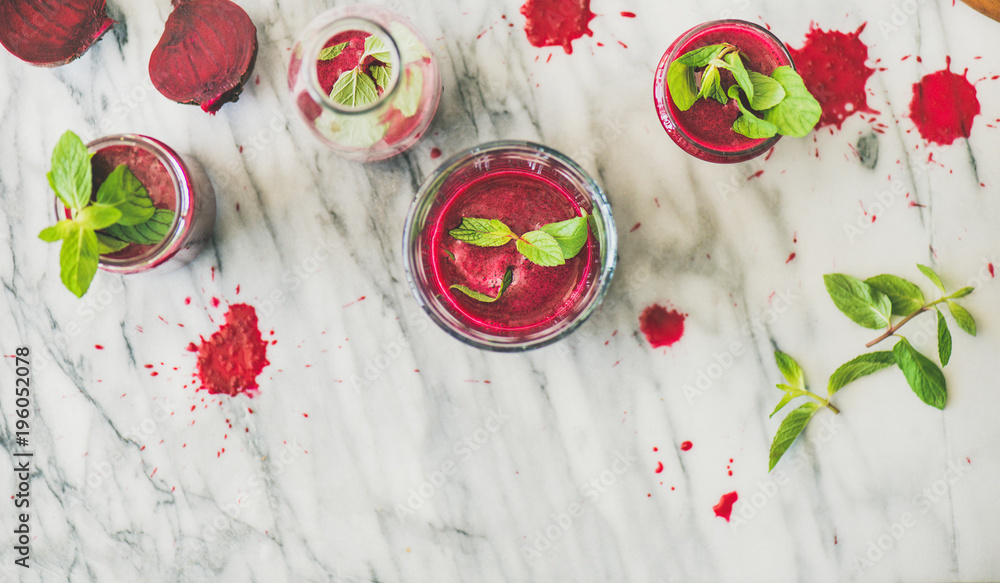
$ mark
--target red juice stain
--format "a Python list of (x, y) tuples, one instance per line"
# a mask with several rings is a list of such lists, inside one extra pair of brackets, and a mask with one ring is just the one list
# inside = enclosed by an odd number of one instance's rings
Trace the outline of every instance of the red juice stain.
[(640, 329), (645, 335), (648, 341), (653, 348), (673, 345), (683, 336), (685, 315), (673, 310), (669, 311), (662, 306), (655, 304), (646, 308), (640, 316)]
[(747, 177), (747, 181), (760, 177), (764, 172), (764, 170), (759, 170)]
[(658, 452), (658, 447), (653, 447), (653, 451), (656, 452)]
[(197, 352), (199, 351), (199, 347), (192, 342), (187, 346), (186, 350), (190, 352)]
[(143, 366), (145, 367), (144, 368), (150, 369), (154, 367), (154, 365), (152, 364), (147, 364)]
[[(98, 350), (104, 350), (104, 346), (100, 345), (101, 344), (96, 344), (95, 347)], [(992, 264), (991, 266), (991, 274), (992, 272)]]
[(442, 154), (441, 150), (439, 148), (435, 147), (431, 148), (430, 156), (431, 160), (439, 158)]
[(989, 262), (988, 266), (988, 270), (992, 279), (995, 277), (995, 273), (993, 264)]
[(864, 64), (868, 58), (868, 47), (859, 38), (867, 23), (852, 33), (836, 31), (823, 31), (812, 22), (802, 49), (788, 47), (798, 72), (803, 78), (805, 85), (822, 106), (822, 115), (817, 127), (836, 126), (839, 130), (844, 120), (852, 114), (864, 112), (875, 114), (881, 113), (868, 107), (865, 85), (875, 70)]
[(190, 297), (186, 297), (184, 302), (186, 306), (187, 305), (190, 305), (191, 301), (191, 299)]
[(730, 520), (733, 505), (738, 499), (738, 493), (734, 491), (723, 495), (720, 499), (719, 503), (712, 507), (716, 515), (716, 516), (724, 518), (728, 523)]
[(239, 284), (238, 284), (235, 289), (236, 296), (237, 295), (239, 295), (240, 291), (241, 288)]
[(658, 462), (657, 466), (655, 470), (655, 473), (662, 473), (664, 467), (662, 463), (663, 462)]
[(245, 304), (232, 304), (225, 316), (226, 323), (198, 348), (198, 378), (204, 388), (211, 394), (226, 394), (232, 397), (245, 392), (250, 398), (259, 386), (256, 379), (265, 366), (270, 364), (266, 358), (267, 343), (262, 340), (258, 325), (257, 311), (252, 306)]
[(786, 260), (786, 264), (790, 263), (791, 261), (795, 259), (796, 255), (796, 253), (794, 252), (790, 254)]
[(217, 297), (213, 297), (211, 301), (213, 307), (217, 307), (220, 305), (220, 301)]
[(693, 445), (694, 444), (690, 441), (685, 441), (681, 444), (680, 449), (683, 451), (688, 451), (692, 449)]
[(621, 16), (627, 18), (635, 18), (636, 14), (632, 12), (624, 11), (620, 13)]
[(950, 71), (951, 60), (949, 56), (946, 69), (929, 74), (913, 85), (913, 95), (910, 105), (910, 118), (917, 127), (921, 135), (926, 141), (946, 145), (952, 144), (959, 137), (969, 138), (974, 117), (980, 113), (980, 105), (975, 87), (966, 79), (967, 69), (961, 76)]
[(629, 232), (633, 232), (639, 228), (640, 228), (641, 224), (641, 222), (640, 222), (638, 223), (637, 223), (631, 228)]
[(527, 0), (519, 11), (526, 17), (525, 32), (530, 44), (536, 47), (555, 46), (562, 46), (567, 54), (572, 54), (571, 42), (585, 34), (589, 36), (594, 35), (589, 28), (589, 23), (596, 15), (590, 11), (590, 0)]

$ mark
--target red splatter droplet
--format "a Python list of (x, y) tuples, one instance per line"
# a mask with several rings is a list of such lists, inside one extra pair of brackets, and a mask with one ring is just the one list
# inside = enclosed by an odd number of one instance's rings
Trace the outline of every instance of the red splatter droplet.
[[(95, 344), (95, 348), (98, 350), (104, 350), (104, 346), (103, 346), (99, 344)], [(991, 270), (992, 272), (992, 267)]]
[(571, 42), (585, 34), (589, 36), (594, 35), (589, 28), (589, 23), (596, 15), (590, 11), (590, 0), (527, 0), (519, 11), (526, 17), (525, 32), (530, 44), (536, 47), (555, 46), (562, 46), (567, 54), (572, 54)]
[(640, 329), (645, 335), (648, 341), (653, 348), (664, 346), (670, 346), (677, 342), (683, 336), (685, 316), (675, 310), (669, 311), (662, 306), (655, 304), (646, 308), (640, 316)]
[(198, 348), (198, 377), (203, 387), (211, 394), (227, 394), (231, 396), (244, 393), (252, 397), (252, 391), (258, 389), (257, 376), (269, 363), (266, 358), (267, 343), (262, 340), (256, 311), (252, 306), (245, 304), (232, 304), (225, 316), (226, 323)]
[(217, 307), (220, 305), (220, 301), (217, 297), (213, 297), (211, 301), (211, 303), (213, 307)]
[(641, 222), (637, 222), (630, 230), (630, 232), (634, 232), (636, 230), (641, 227)]
[(439, 158), (442, 154), (441, 150), (439, 148), (435, 147), (431, 148), (430, 156), (431, 160)]
[(910, 117), (925, 140), (943, 145), (951, 144), (959, 137), (969, 138), (974, 117), (980, 113), (980, 104), (977, 98), (976, 88), (966, 78), (967, 71), (962, 75), (958, 75), (946, 69), (925, 76), (917, 83), (913, 84), (913, 95), (910, 105)]
[(624, 11), (620, 13), (622, 17), (629, 18), (635, 18), (636, 14), (632, 12)]
[(663, 462), (658, 462), (655, 471), (656, 474), (662, 473), (664, 467), (662, 463)]
[(865, 85), (875, 70), (864, 64), (868, 58), (868, 47), (858, 38), (867, 24), (864, 24), (853, 33), (845, 33), (838, 31), (823, 31), (812, 22), (802, 49), (789, 49), (798, 72), (803, 78), (805, 85), (822, 106), (822, 115), (817, 127), (836, 126), (839, 130), (845, 118), (853, 114), (863, 112), (875, 114), (881, 113), (868, 107)]
[(733, 504), (738, 500), (738, 493), (734, 491), (723, 495), (720, 499), (719, 503), (713, 507), (716, 516), (724, 518), (728, 523), (730, 520)]
[(793, 251), (788, 257), (786, 260), (786, 264), (791, 262), (791, 261), (795, 259), (796, 255), (795, 251), (794, 253)]
[(656, 452), (658, 452), (658, 447), (653, 447), (653, 451)]
[(147, 364), (143, 366), (145, 367), (144, 368), (150, 369), (154, 367), (154, 365), (152, 364)]
[(235, 289), (235, 294), (238, 295), (239, 295), (241, 288), (242, 287), (238, 284)]
[(193, 343), (189, 343), (188, 347), (186, 349), (187, 351), (192, 352), (197, 352), (199, 351), (199, 347), (192, 342)]
[(186, 297), (184, 302), (186, 306), (187, 305), (190, 305), (191, 301), (191, 299), (190, 297)]
[(683, 451), (688, 451), (692, 449), (693, 445), (694, 444), (690, 441), (685, 441), (681, 444), (680, 449)]
[(988, 265), (988, 270), (990, 274), (991, 278), (995, 278), (994, 264), (990, 263)]

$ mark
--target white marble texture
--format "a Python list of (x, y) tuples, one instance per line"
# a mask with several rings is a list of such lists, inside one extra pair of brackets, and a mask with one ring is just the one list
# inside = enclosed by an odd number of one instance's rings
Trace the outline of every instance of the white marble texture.
[[(0, 507), (0, 581), (1000, 581), (1000, 446), (997, 309), (1000, 287), (985, 269), (998, 259), (1000, 129), (1000, 80), (977, 83), (982, 109), (969, 140), (928, 148), (906, 118), (913, 83), (951, 58), (974, 81), (1000, 72), (999, 24), (947, 0), (830, 3), (817, 0), (594, 0), (593, 36), (575, 41), (573, 54), (528, 45), (518, 1), (393, 0), (430, 41), (443, 73), (444, 93), (428, 138), (397, 159), (369, 166), (342, 161), (322, 148), (292, 116), (285, 89), (286, 61), (296, 33), (331, 1), (242, 0), (260, 30), (256, 74), (240, 100), (213, 117), (162, 98), (150, 85), (145, 67), (171, 3), (110, 1), (111, 17), (124, 22), (76, 63), (53, 70), (33, 68), (0, 53), (0, 353), (27, 344), (34, 352), (32, 570), (13, 566), (13, 503)], [(432, 146), (448, 154), (497, 137), (535, 140), (567, 152), (593, 173), (609, 194), (620, 231), (620, 267), (602, 310), (567, 341), (525, 355), (498, 355), (467, 348), (430, 324), (404, 282), (400, 240), (405, 213), (418, 183), (442, 161), (430, 159)], [(840, 131), (781, 141), (770, 159), (723, 168), (683, 154), (661, 130), (651, 100), (652, 71), (671, 39), (696, 23), (729, 15), (767, 23), (786, 42), (799, 47), (812, 20), (825, 29), (851, 31), (868, 21), (863, 38), (882, 67), (868, 83), (869, 102), (887, 126), (874, 170), (863, 166), (850, 148), (872, 126), (854, 115)], [(58, 281), (58, 250), (35, 237), (52, 216), (45, 175), (53, 143), (69, 127), (87, 139), (118, 131), (150, 134), (201, 160), (218, 188), (219, 214), (213, 243), (191, 266), (163, 276), (119, 278), (100, 273), (85, 302), (76, 301)], [(952, 287), (972, 282), (978, 289), (965, 303), (980, 322), (977, 339), (956, 331), (947, 408), (942, 413), (918, 402), (897, 370), (866, 379), (838, 394), (839, 417), (823, 411), (782, 463), (782, 483), (767, 473), (767, 448), (781, 416), (767, 417), (780, 396), (772, 353), (776, 346), (798, 357), (815, 387), (874, 336), (842, 317), (826, 296), (821, 275), (836, 270), (863, 277), (889, 271), (921, 282), (915, 262), (933, 264)], [(258, 397), (215, 398), (189, 384), (196, 360), (184, 347), (217, 329), (227, 302), (256, 305), (265, 334), (275, 331)], [(640, 311), (656, 301), (688, 314), (684, 338), (671, 348), (652, 350), (637, 328)], [(0, 464), (11, 465), (14, 363), (5, 358), (0, 369)], [(896, 181), (926, 208), (895, 201), (852, 240), (844, 231)], [(712, 506), (728, 491), (739, 492), (732, 524), (714, 515)], [(715, 376), (702, 395), (684, 395), (702, 374)], [(0, 499), (14, 490), (13, 474), (2, 472)], [(898, 30), (880, 32), (898, 7)]]

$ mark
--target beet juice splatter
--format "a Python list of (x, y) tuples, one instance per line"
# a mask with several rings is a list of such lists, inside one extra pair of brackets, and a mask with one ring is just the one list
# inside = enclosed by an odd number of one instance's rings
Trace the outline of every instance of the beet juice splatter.
[(226, 323), (197, 349), (198, 355), (198, 377), (203, 387), (211, 394), (227, 394), (232, 396), (245, 392), (250, 398), (258, 387), (257, 377), (266, 365), (270, 364), (266, 358), (267, 343), (262, 338), (258, 326), (258, 318), (255, 308), (246, 304), (232, 304), (225, 316)]
[(562, 46), (567, 54), (572, 54), (571, 42), (585, 34), (589, 36), (594, 35), (589, 28), (589, 23), (596, 15), (590, 11), (590, 0), (528, 0), (519, 11), (526, 17), (525, 32), (530, 43), (535, 47)]
[(640, 316), (640, 329), (645, 335), (648, 341), (653, 348), (673, 345), (683, 336), (685, 315), (675, 310), (669, 311), (662, 306), (655, 304), (646, 308)]
[(734, 491), (723, 495), (720, 499), (719, 503), (713, 507), (716, 516), (724, 518), (728, 522), (730, 521), (733, 505), (738, 499), (738, 493)]
[(961, 75), (951, 72), (950, 67), (951, 61), (949, 56), (946, 69), (929, 74), (913, 85), (913, 95), (910, 105), (910, 117), (925, 140), (943, 145), (950, 145), (958, 138), (969, 138), (974, 117), (980, 113), (980, 104), (978, 100), (976, 88), (966, 78), (968, 69)]
[(834, 126), (840, 129), (844, 120), (852, 114), (864, 112), (875, 114), (880, 113), (868, 106), (865, 85), (875, 70), (865, 64), (868, 58), (868, 47), (858, 38), (867, 25), (864, 24), (851, 34), (838, 31), (823, 31), (812, 22), (802, 49), (788, 47), (797, 70), (803, 78), (805, 85), (822, 106), (822, 115), (817, 127)]

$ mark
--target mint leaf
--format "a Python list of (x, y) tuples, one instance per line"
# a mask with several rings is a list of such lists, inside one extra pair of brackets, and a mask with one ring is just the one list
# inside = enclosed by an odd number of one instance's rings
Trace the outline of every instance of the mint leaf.
[(560, 246), (564, 259), (569, 259), (576, 256), (587, 242), (588, 234), (588, 217), (585, 212), (583, 216), (577, 217), (564, 221), (543, 225), (540, 230), (552, 236)]
[(776, 407), (768, 417), (771, 418), (782, 409), (782, 408), (799, 395), (797, 395), (792, 392), (785, 392), (782, 398), (779, 402)]
[(725, 105), (728, 103), (728, 97), (726, 93), (722, 88), (721, 81), (721, 76), (720, 80), (714, 83), (709, 96), (710, 97), (718, 101), (720, 104)]
[(49, 182), (58, 197), (65, 206), (77, 211), (87, 205), (90, 201), (92, 190), (92, 172), (88, 150), (80, 138), (71, 131), (66, 131), (57, 143), (52, 155), (52, 168), (48, 176)]
[(94, 231), (108, 227), (114, 224), (121, 218), (122, 214), (118, 209), (113, 206), (101, 204), (92, 204), (83, 208), (77, 213), (75, 221), (78, 227)]
[(503, 293), (512, 283), (514, 269), (512, 266), (507, 268), (505, 274), (502, 279), (501, 284), (496, 296), (492, 297), (475, 291), (463, 285), (453, 285), (448, 289), (455, 289), (478, 301), (486, 303), (492, 303), (500, 299)]
[(324, 48), (317, 59), (322, 61), (335, 59), (337, 57), (341, 54), (348, 44), (347, 42), (341, 43)]
[(943, 293), (945, 293), (945, 288), (940, 278), (932, 268), (919, 264), (917, 264), (918, 269)]
[(373, 65), (370, 69), (371, 74), (377, 86), (381, 88), (383, 91), (387, 88), (391, 78), (391, 65)]
[(362, 107), (375, 102), (378, 98), (377, 90), (373, 79), (366, 74), (359, 72), (357, 67), (339, 76), (331, 91), (330, 98), (342, 105), (353, 108)]
[(103, 255), (120, 251), (129, 246), (129, 242), (120, 240), (112, 237), (101, 232), (96, 233), (98, 245), (99, 254)]
[(60, 255), (61, 278), (65, 286), (78, 297), (82, 297), (89, 288), (98, 268), (98, 248), (97, 239), (94, 231), (73, 224), (71, 232), (63, 239)]
[(786, 94), (782, 85), (769, 76), (753, 71), (747, 71), (754, 90), (752, 99), (750, 98), (751, 107), (760, 112), (772, 108), (783, 100)]
[(724, 56), (724, 60), (739, 86), (746, 94), (749, 102), (752, 104), (755, 96), (754, 88), (747, 71), (738, 52), (730, 52)]
[(926, 357), (913, 348), (906, 338), (901, 337), (893, 348), (893, 354), (897, 363), (914, 393), (925, 403), (939, 409), (943, 409), (947, 398), (947, 391), (944, 375), (940, 368)]
[(771, 471), (798, 436), (802, 433), (810, 419), (819, 409), (819, 403), (811, 401), (801, 405), (790, 413), (781, 423), (772, 443), (769, 458), (769, 471)]
[(419, 68), (410, 68), (405, 70), (403, 86), (399, 88), (393, 104), (400, 112), (405, 117), (411, 117), (415, 115), (420, 104), (420, 100), (423, 94), (423, 71)]
[(950, 295), (949, 297), (953, 299), (963, 298), (969, 295), (974, 291), (974, 287), (964, 287)]
[(772, 137), (777, 134), (777, 127), (773, 124), (759, 118), (750, 111), (745, 108), (739, 96), (739, 87), (734, 85), (729, 88), (729, 96), (736, 100), (738, 107), (742, 114), (734, 123), (732, 127), (733, 131), (737, 133), (753, 139), (767, 138)]
[(772, 72), (771, 77), (781, 85), (786, 94), (783, 100), (765, 112), (765, 119), (777, 126), (779, 133), (790, 136), (803, 137), (809, 134), (818, 122), (822, 113), (821, 105), (811, 94), (805, 86), (801, 76), (789, 66), (779, 66)]
[(519, 252), (532, 262), (541, 266), (556, 266), (564, 264), (565, 260), (560, 245), (552, 235), (542, 231), (531, 231), (521, 236), (516, 242), (516, 246)]
[(370, 56), (384, 63), (391, 63), (391, 53), (388, 47), (382, 39), (374, 35), (365, 38), (365, 43), (364, 52), (361, 58), (361, 63)]
[(371, 147), (384, 137), (387, 131), (387, 124), (382, 123), (376, 116), (358, 115), (354, 116), (340, 116), (330, 124), (331, 130), (334, 134), (333, 138), (338, 144), (366, 149)]
[(680, 111), (687, 111), (696, 102), (698, 97), (694, 70), (688, 66), (675, 60), (670, 65), (668, 69), (666, 82), (669, 91), (674, 103)]
[(167, 209), (157, 209), (152, 217), (145, 222), (134, 226), (129, 226), (118, 224), (114, 224), (104, 229), (102, 234), (127, 242), (148, 245), (159, 244), (170, 231), (174, 220), (174, 212)]
[(713, 96), (717, 85), (721, 86), (721, 77), (717, 68), (713, 66), (709, 66), (705, 70), (702, 75), (700, 83), (701, 83), (697, 97), (700, 98), (704, 97), (709, 98)]
[(153, 216), (155, 209), (152, 201), (145, 187), (125, 164), (116, 167), (98, 189), (97, 198), (97, 203), (115, 206), (121, 213), (121, 217), (118, 222), (124, 225), (136, 225), (144, 222)]
[(482, 247), (497, 247), (505, 244), (516, 237), (508, 226), (498, 220), (465, 217), (458, 228), (448, 231), (451, 236), (461, 241)]
[(939, 310), (935, 310), (937, 314), (937, 323), (938, 345), (939, 357), (942, 367), (946, 366), (949, 362), (952, 351), (952, 338), (945, 319), (943, 315)]
[(64, 239), (74, 232), (76, 222), (70, 219), (65, 219), (60, 221), (55, 225), (43, 229), (39, 234), (40, 239), (47, 242), (56, 242)]
[(790, 388), (801, 390), (805, 390), (805, 383), (803, 371), (797, 362), (790, 356), (780, 351), (775, 351), (775, 359), (778, 367), (784, 377), (791, 386)]
[(676, 58), (672, 63), (678, 63), (693, 68), (699, 68), (708, 65), (712, 60), (717, 58), (727, 48), (727, 44), (717, 44), (715, 45), (710, 45), (690, 51)]
[(831, 375), (828, 385), (828, 397), (832, 395), (848, 384), (860, 378), (877, 372), (896, 363), (893, 353), (888, 351), (881, 351), (861, 355), (842, 365)]
[(947, 303), (949, 310), (961, 329), (972, 336), (976, 336), (977, 331), (976, 324), (971, 314), (963, 307), (952, 301), (947, 301)]
[(924, 297), (920, 288), (904, 279), (893, 275), (883, 274), (866, 279), (865, 283), (887, 296), (892, 304), (892, 314), (906, 316), (921, 309), (924, 304)]
[(868, 284), (848, 275), (840, 274), (825, 274), (824, 279), (826, 288), (831, 298), (838, 309), (853, 321), (866, 328), (875, 329), (887, 328), (890, 324), (889, 320), (892, 308), (889, 298)]

